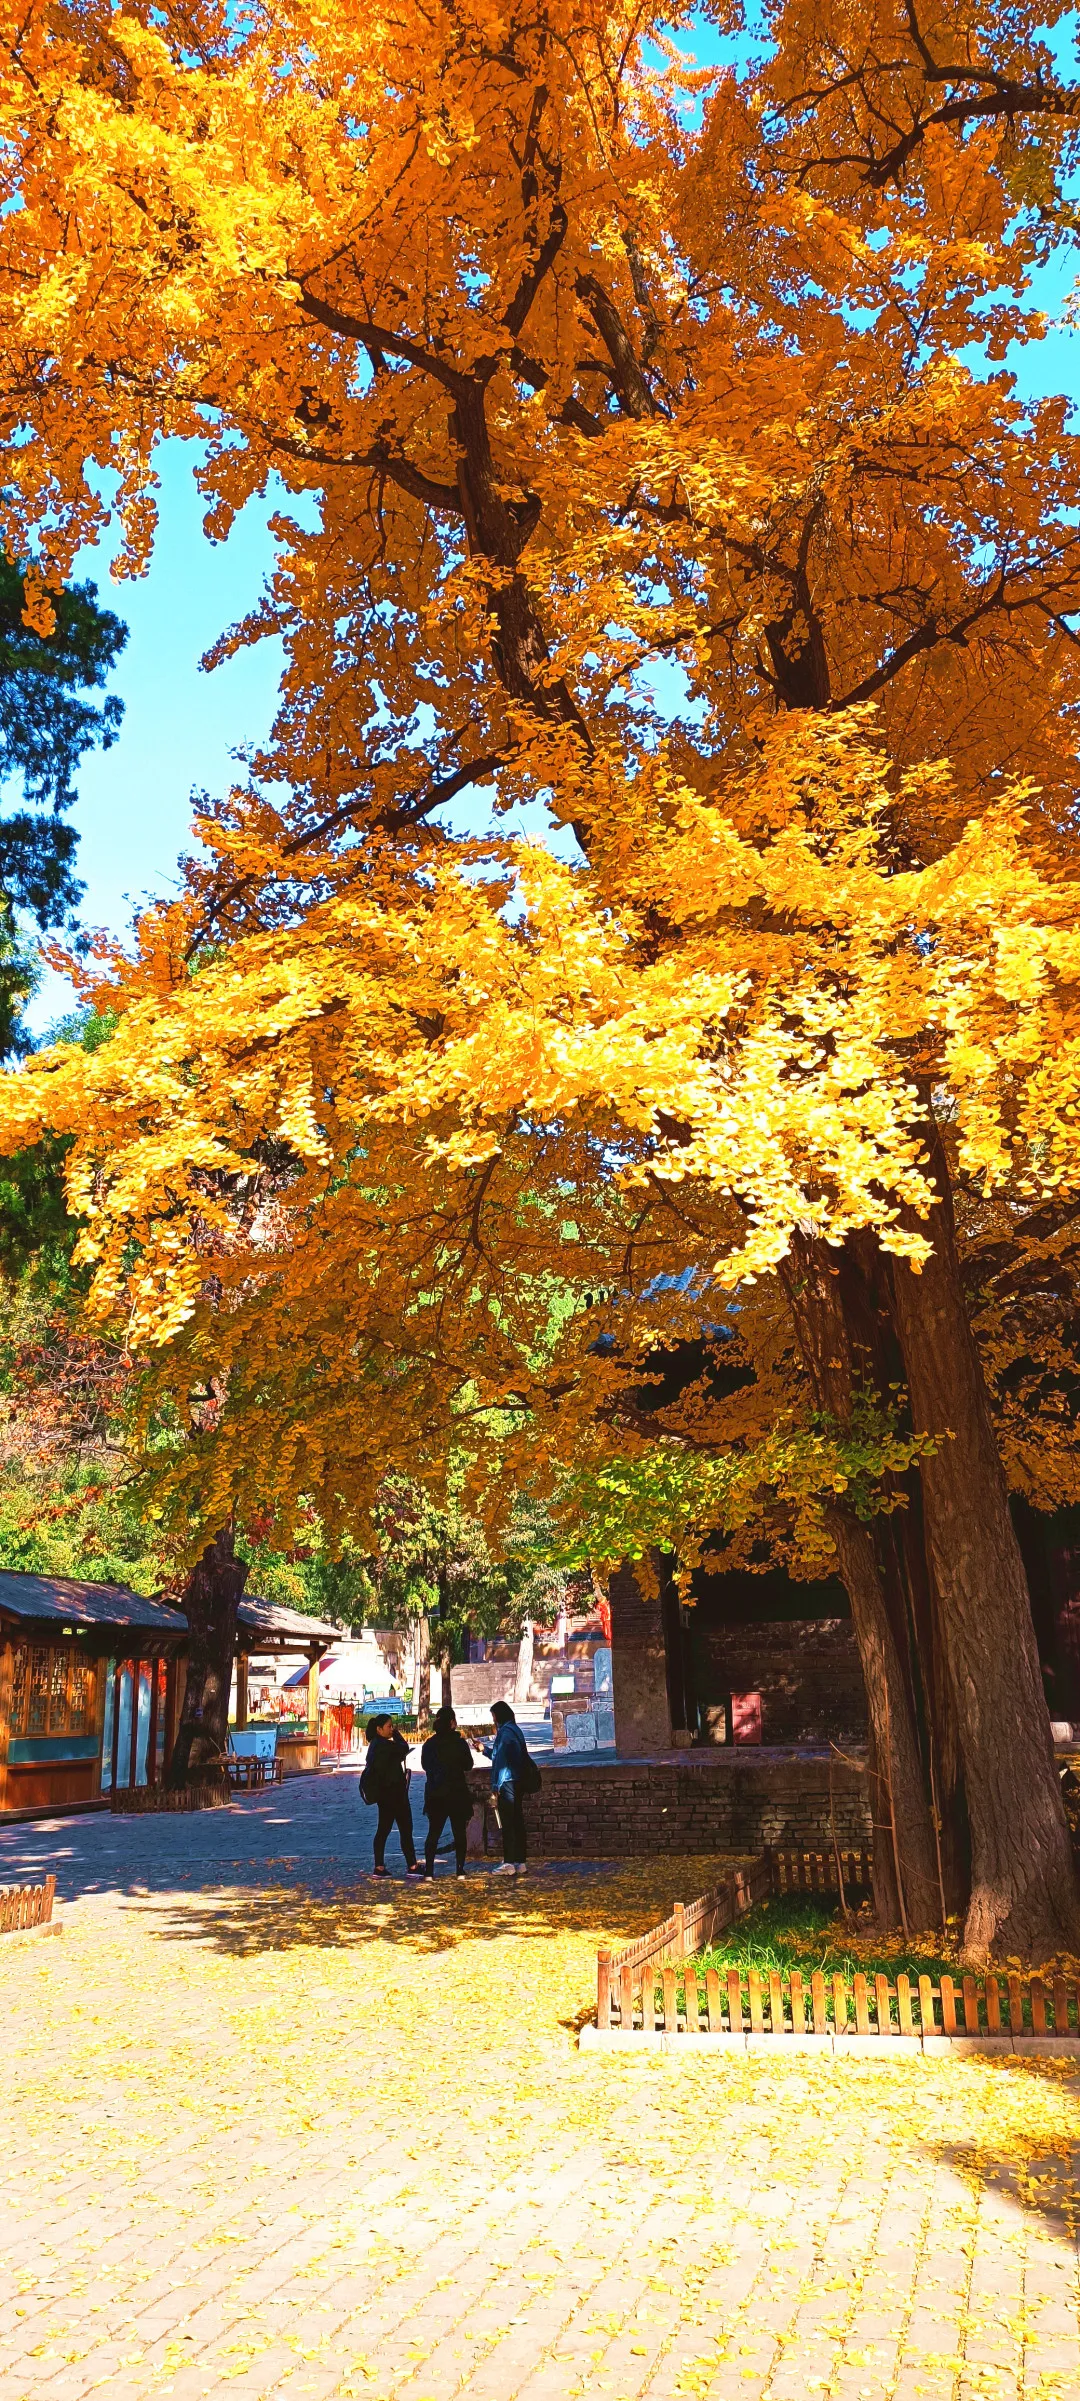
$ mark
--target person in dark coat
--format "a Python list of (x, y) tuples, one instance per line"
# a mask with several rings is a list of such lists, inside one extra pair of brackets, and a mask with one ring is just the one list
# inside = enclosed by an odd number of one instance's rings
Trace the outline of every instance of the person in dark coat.
[(510, 1705), (497, 1700), (492, 1706), (491, 1714), (496, 1731), (489, 1755), (491, 1763), (491, 1789), (496, 1801), (505, 1857), (495, 1873), (522, 1874), (526, 1872), (526, 1832), (523, 1803), (528, 1757), (526, 1746)]
[(374, 1841), (374, 1875), (386, 1876), (385, 1857), (386, 1842), (392, 1827), (397, 1829), (408, 1873), (420, 1876), (425, 1872), (416, 1860), (406, 1767), (408, 1746), (388, 1715), (372, 1718), (368, 1725), (368, 1748), (362, 1783), (365, 1800), (377, 1804), (378, 1818)]
[(456, 1713), (447, 1705), (437, 1711), (432, 1735), (421, 1750), (421, 1766), (426, 1776), (425, 1811), (429, 1826), (424, 1850), (427, 1876), (434, 1876), (437, 1845), (448, 1818), (452, 1829), (458, 1879), (465, 1876), (467, 1831), (474, 1804), (467, 1780), (472, 1764), (471, 1747), (457, 1729)]

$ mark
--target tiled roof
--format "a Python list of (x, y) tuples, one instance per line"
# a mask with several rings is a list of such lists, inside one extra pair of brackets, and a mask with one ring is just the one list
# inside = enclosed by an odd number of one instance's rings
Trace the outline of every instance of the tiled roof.
[[(186, 1634), (188, 1622), (182, 1610), (158, 1598), (149, 1598), (115, 1585), (0, 1570), (0, 1615), (85, 1628), (125, 1628), (167, 1635)], [(241, 1598), (238, 1621), (244, 1632), (269, 1640), (326, 1643), (338, 1639), (338, 1630), (327, 1623), (252, 1595)]]
[(187, 1622), (182, 1612), (157, 1599), (148, 1598), (118, 1586), (0, 1570), (0, 1613), (28, 1619), (51, 1620), (78, 1627), (122, 1626), (163, 1633), (186, 1632)]

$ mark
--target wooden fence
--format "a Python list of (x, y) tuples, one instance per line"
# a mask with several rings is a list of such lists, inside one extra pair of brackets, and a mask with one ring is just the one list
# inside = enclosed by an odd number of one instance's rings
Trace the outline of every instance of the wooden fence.
[(123, 1787), (114, 1790), (111, 1796), (111, 1808), (117, 1814), (137, 1814), (182, 1812), (228, 1806), (231, 1798), (230, 1787), (226, 1779), (220, 1778), (174, 1789), (164, 1785)]
[(0, 1935), (7, 1932), (24, 1931), (52, 1921), (56, 1879), (49, 1875), (42, 1884), (19, 1887), (0, 1887)]
[(773, 1850), (690, 1905), (676, 1904), (672, 1917), (618, 1953), (602, 1950), (597, 1959), (597, 2030), (652, 2035), (800, 2038), (835, 2042), (845, 2037), (999, 2041), (1080, 2039), (1080, 1981), (1060, 1975), (909, 1976), (814, 1974), (705, 1969), (694, 1957), (759, 1900), (788, 1893), (837, 1891), (841, 1876), (846, 1892), (870, 1888), (873, 1854), (864, 1850), (836, 1854)]
[[(655, 1986), (655, 1969), (665, 1970), (700, 1951), (751, 1907), (779, 1892), (828, 1890), (828, 1866), (832, 1868), (832, 1890), (837, 1888), (836, 1857), (832, 1854), (772, 1850), (743, 1868), (738, 1868), (715, 1889), (689, 1904), (676, 1903), (671, 1917), (616, 1954), (602, 1948), (597, 1957), (597, 2024), (602, 2030), (616, 2024), (632, 2025), (643, 1988)], [(867, 1851), (840, 1852), (845, 1889), (869, 1888), (873, 1856)], [(650, 1962), (654, 1971), (652, 1980), (644, 1973)]]

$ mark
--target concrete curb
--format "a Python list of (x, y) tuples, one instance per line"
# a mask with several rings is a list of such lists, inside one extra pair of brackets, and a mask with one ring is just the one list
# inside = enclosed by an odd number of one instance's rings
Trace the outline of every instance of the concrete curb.
[(55, 1914), (52, 1918), (41, 1924), (22, 1929), (13, 1929), (0, 1934), (0, 1960), (12, 1949), (62, 1935), (64, 1926), (62, 1918)]
[(1080, 2060), (1080, 2036), (1056, 2037), (965, 2035), (842, 2035), (723, 2033), (673, 2034), (662, 2031), (603, 2030), (588, 2024), (579, 2033), (579, 2050), (659, 2053), (684, 2060), (716, 2052), (769, 2058), (775, 2063), (794, 2058), (871, 2059), (881, 2064), (906, 2065), (924, 2057), (936, 2059), (976, 2056), (1065, 2061)]

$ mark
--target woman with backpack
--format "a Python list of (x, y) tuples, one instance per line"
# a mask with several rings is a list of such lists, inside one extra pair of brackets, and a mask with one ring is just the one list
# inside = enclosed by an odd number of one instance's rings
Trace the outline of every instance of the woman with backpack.
[(521, 1875), (526, 1872), (526, 1831), (523, 1804), (524, 1794), (540, 1788), (540, 1774), (530, 1757), (510, 1704), (497, 1700), (492, 1706), (491, 1713), (496, 1732), (490, 1751), (492, 1792), (496, 1802), (503, 1843), (504, 1859), (493, 1873)]
[(387, 1714), (369, 1720), (367, 1758), (360, 1780), (361, 1795), (367, 1804), (377, 1806), (378, 1818), (374, 1841), (374, 1876), (383, 1878), (388, 1872), (385, 1866), (385, 1846), (391, 1828), (396, 1827), (409, 1874), (421, 1877), (425, 1871), (416, 1860), (406, 1766), (408, 1746)]
[(457, 1878), (464, 1879), (468, 1827), (474, 1804), (467, 1780), (472, 1764), (471, 1746), (458, 1730), (454, 1709), (444, 1705), (436, 1713), (433, 1733), (421, 1750), (421, 1764), (426, 1780), (424, 1807), (429, 1826), (424, 1850), (427, 1876), (434, 1877), (437, 1845), (448, 1818), (451, 1826), (455, 1849)]

